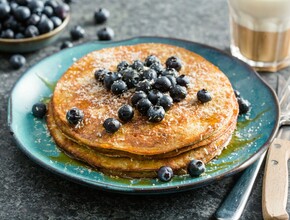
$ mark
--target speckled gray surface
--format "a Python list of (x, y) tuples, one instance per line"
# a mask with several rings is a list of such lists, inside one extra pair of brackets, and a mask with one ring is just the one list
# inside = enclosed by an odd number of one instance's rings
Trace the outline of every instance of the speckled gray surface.
[[(37, 165), (26, 157), (17, 147), (8, 129), (6, 116), (9, 93), (16, 81), (25, 70), (45, 57), (58, 51), (61, 41), (69, 38), (69, 28), (77, 24), (82, 25), (87, 32), (87, 36), (82, 42), (96, 39), (96, 31), (102, 27), (94, 24), (92, 19), (94, 10), (100, 7), (104, 7), (110, 10), (111, 16), (107, 24), (115, 30), (115, 40), (125, 39), (136, 36), (161, 36), (181, 38), (206, 44), (228, 51), (229, 41), (228, 14), (226, 0), (195, 0), (171, 1), (129, 0), (116, 0), (104, 1), (78, 0), (72, 6), (72, 18), (68, 27), (56, 44), (34, 53), (26, 54), (27, 64), (18, 71), (11, 69), (8, 62), (10, 55), (0, 53), (0, 180), (0, 219), (133, 219), (210, 219), (237, 179), (237, 176), (228, 178), (208, 186), (190, 191), (168, 195), (156, 196), (137, 196), (108, 193), (78, 185), (55, 175)], [(261, 206), (261, 197), (262, 172), (260, 172), (249, 201), (241, 219), (262, 219)], [(274, 74), (263, 73), (262, 77), (268, 81), (274, 88), (276, 84), (277, 74), (288, 75), (289, 68)]]

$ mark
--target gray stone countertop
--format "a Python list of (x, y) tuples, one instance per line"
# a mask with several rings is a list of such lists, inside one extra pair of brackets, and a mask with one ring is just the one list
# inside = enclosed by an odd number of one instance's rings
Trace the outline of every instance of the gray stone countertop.
[[(17, 80), (28, 68), (48, 56), (58, 51), (62, 41), (69, 39), (69, 29), (77, 24), (83, 26), (88, 34), (84, 39), (74, 43), (77, 44), (96, 39), (96, 31), (106, 25), (114, 29), (115, 33), (115, 40), (125, 39), (137, 36), (161, 36), (179, 38), (210, 45), (225, 51), (229, 52), (229, 35), (228, 12), (226, 0), (185, 0), (179, 1), (135, 0), (77, 0), (71, 5), (72, 11), (72, 19), (58, 42), (37, 52), (25, 54), (27, 62), (24, 67), (18, 70), (13, 70), (10, 66), (8, 60), (11, 55), (0, 53), (0, 173), (0, 219), (211, 219), (214, 213), (233, 186), (239, 175), (224, 179), (210, 185), (189, 191), (166, 195), (156, 196), (142, 196), (124, 195), (105, 192), (73, 183), (54, 174), (39, 166), (26, 157), (18, 148), (9, 131), (7, 124), (7, 105), (10, 91)], [(263, 171), (261, 170), (255, 183), (253, 191), (241, 219), (262, 219), (261, 196)], [(111, 16), (105, 25), (95, 25), (93, 21), (94, 10), (100, 7), (105, 7), (111, 12)], [(290, 69), (288, 68), (277, 73), (262, 73), (262, 77), (274, 87), (276, 85), (277, 75), (289, 75)]]

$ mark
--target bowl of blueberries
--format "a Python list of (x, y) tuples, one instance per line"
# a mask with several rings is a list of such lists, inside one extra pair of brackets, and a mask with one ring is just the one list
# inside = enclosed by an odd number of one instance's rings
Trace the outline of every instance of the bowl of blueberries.
[(55, 42), (64, 28), (67, 26), (70, 18), (70, 9), (68, 5), (62, 2), (55, 0), (0, 0), (0, 51), (5, 52), (29, 52), (38, 50)]

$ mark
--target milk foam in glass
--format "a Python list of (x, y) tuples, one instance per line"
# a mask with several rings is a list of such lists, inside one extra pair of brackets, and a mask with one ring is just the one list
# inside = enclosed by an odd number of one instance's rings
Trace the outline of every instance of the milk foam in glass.
[(274, 72), (287, 66), (290, 64), (290, 0), (228, 0), (230, 15), (231, 39), (231, 51), (233, 55), (244, 61), (260, 71), (270, 71)]

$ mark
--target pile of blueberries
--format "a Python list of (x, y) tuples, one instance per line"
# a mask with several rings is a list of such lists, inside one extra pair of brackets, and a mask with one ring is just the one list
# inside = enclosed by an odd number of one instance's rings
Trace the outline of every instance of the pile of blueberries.
[[(138, 110), (141, 115), (147, 116), (148, 121), (155, 123), (163, 120), (165, 116), (165, 112), (170, 109), (174, 102), (179, 102), (186, 98), (187, 94), (187, 87), (190, 82), (188, 76), (178, 74), (182, 67), (182, 61), (176, 56), (172, 56), (167, 59), (165, 64), (166, 68), (163, 67), (159, 59), (155, 55), (151, 55), (146, 58), (144, 63), (139, 60), (135, 60), (131, 65), (126, 61), (120, 62), (117, 66), (117, 72), (110, 72), (105, 69), (100, 69), (95, 72), (95, 77), (97, 81), (102, 83), (107, 90), (111, 91), (114, 95), (119, 95), (125, 92), (129, 89), (135, 89), (135, 91), (131, 98), (131, 102), (132, 106), (127, 104), (123, 105), (118, 111), (118, 117), (123, 122), (128, 122), (134, 117), (134, 111), (133, 107)], [(121, 124), (117, 119), (109, 118), (104, 121), (104, 127), (108, 133), (114, 133), (120, 128)], [(197, 96), (203, 103), (211, 100), (210, 93), (204, 89), (198, 92)]]
[(36, 37), (36, 36), (47, 33), (53, 30), (61, 25), (63, 21), (69, 14), (70, 8), (67, 4), (53, 0), (48, 0), (44, 1), (40, 0), (0, 0), (0, 37), (8, 39), (16, 39)]

